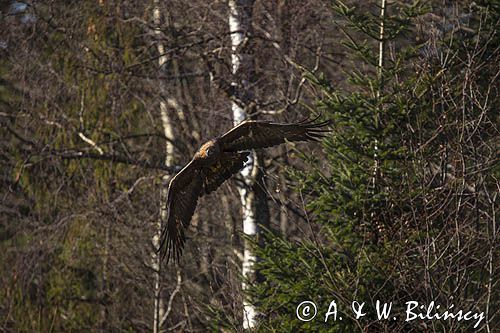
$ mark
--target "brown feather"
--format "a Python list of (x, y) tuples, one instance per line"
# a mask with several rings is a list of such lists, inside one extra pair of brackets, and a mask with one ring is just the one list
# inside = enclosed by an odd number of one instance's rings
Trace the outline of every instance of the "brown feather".
[[(188, 227), (200, 196), (207, 194), (215, 190), (226, 180), (243, 168), (249, 153), (239, 151), (273, 146), (289, 141), (319, 141), (329, 130), (324, 128), (331, 122), (316, 122), (317, 118), (312, 120), (307, 119), (300, 122), (289, 124), (250, 120), (243, 122), (220, 137), (216, 141), (212, 140), (204, 144), (189, 163), (175, 176), (170, 181), (166, 199), (168, 217), (163, 226), (159, 250), (162, 258), (167, 257), (167, 263), (172, 256), (178, 262), (185, 243), (185, 232)], [(208, 148), (215, 145), (217, 149), (221, 148), (221, 152), (213, 156), (217, 161), (209, 160)]]
[(203, 179), (201, 175), (201, 169), (196, 160), (192, 160), (189, 164), (184, 167), (178, 174), (171, 179), (167, 193), (167, 221), (164, 221), (164, 226), (162, 232), (160, 245), (161, 257), (163, 258), (167, 257), (167, 264), (171, 257), (178, 262), (185, 242), (185, 231), (189, 225), (199, 197), (202, 193), (203, 183)]
[(219, 161), (213, 166), (205, 172), (204, 183), (204, 193), (208, 194), (215, 190), (225, 181), (235, 174), (244, 167), (244, 164), (248, 158), (249, 152), (243, 152), (241, 153), (223, 153)]
[(166, 257), (168, 263), (171, 257), (178, 262), (186, 240), (185, 233), (189, 225), (197, 204), (198, 198), (204, 194), (207, 194), (217, 189), (220, 185), (243, 167), (249, 153), (244, 151), (243, 153), (225, 153), (221, 154), (220, 160), (210, 168), (204, 169), (199, 165), (199, 161), (194, 159), (175, 176), (170, 180), (167, 196), (167, 220), (163, 229), (161, 237), (160, 248), (162, 259)]
[(324, 128), (330, 124), (330, 121), (320, 122), (315, 122), (316, 119), (310, 121), (304, 121), (290, 124), (265, 121), (248, 120), (243, 122), (220, 137), (219, 142), (222, 146), (222, 150), (228, 152), (269, 147), (283, 143), (286, 141), (317, 141), (323, 137), (329, 130)]

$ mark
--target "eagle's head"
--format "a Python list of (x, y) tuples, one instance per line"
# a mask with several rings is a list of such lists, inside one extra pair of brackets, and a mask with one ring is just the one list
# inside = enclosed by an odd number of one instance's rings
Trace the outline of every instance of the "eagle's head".
[(216, 140), (211, 140), (201, 146), (197, 153), (197, 157), (204, 159), (208, 159), (210, 160), (216, 158), (218, 155), (220, 151), (219, 145), (214, 141)]

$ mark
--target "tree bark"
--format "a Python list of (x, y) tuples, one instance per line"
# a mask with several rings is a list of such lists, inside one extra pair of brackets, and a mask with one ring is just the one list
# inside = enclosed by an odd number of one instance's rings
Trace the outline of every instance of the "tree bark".
[[(159, 333), (161, 326), (161, 320), (164, 316), (165, 311), (162, 297), (161, 296), (161, 257), (157, 251), (162, 230), (162, 221), (166, 220), (167, 216), (166, 201), (169, 180), (172, 175), (166, 174), (163, 178), (160, 193), (160, 207), (159, 218), (155, 225), (155, 233), (152, 240), (154, 250), (151, 255), (152, 265), (154, 276), (154, 302), (153, 333)], [(173, 157), (173, 148), (172, 142), (174, 138), (172, 124), (168, 112), (167, 102), (162, 98), (160, 101), (160, 115), (165, 137), (168, 139), (165, 142), (165, 166), (172, 167), (174, 162)], [(153, 14), (155, 30), (155, 34), (160, 34), (161, 17), (160, 4), (160, 0), (154, 0)], [(157, 49), (160, 56), (158, 59), (159, 71), (162, 71), (164, 66), (168, 58), (164, 55), (165, 51), (163, 43), (158, 40)], [(163, 84), (161, 88), (163, 93)]]
[[(249, 48), (245, 45), (248, 41), (251, 31), (251, 20), (254, 0), (229, 0), (230, 9), (229, 26), (231, 34), (232, 52), (232, 71), (233, 77), (232, 84), (240, 96), (252, 96), (251, 85), (254, 69), (254, 56), (248, 52)], [(263, 184), (262, 162), (258, 155), (253, 150), (246, 167), (239, 172), (244, 183), (238, 185), (238, 190), (242, 207), (243, 231), (247, 237), (257, 239), (259, 232), (259, 225), (268, 224), (269, 216), (266, 197)], [(256, 282), (257, 275), (254, 268), (254, 262), (258, 259), (252, 250), (250, 241), (246, 239), (244, 243), (244, 250), (242, 268), (243, 281), (241, 286), (244, 294), (250, 284)], [(255, 328), (257, 312), (250, 299), (243, 296), (243, 329)], [(243, 107), (232, 101), (232, 109), (234, 125), (239, 124), (249, 116)]]

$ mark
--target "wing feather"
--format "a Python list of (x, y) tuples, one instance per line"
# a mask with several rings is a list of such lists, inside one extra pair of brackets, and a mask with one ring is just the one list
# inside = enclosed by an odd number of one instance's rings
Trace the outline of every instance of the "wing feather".
[(171, 179), (167, 193), (167, 218), (163, 226), (159, 250), (162, 258), (167, 257), (167, 263), (172, 256), (178, 262), (186, 240), (185, 232), (188, 227), (200, 196), (211, 192), (218, 188), (222, 183), (243, 168), (249, 153), (238, 151), (274, 146), (289, 141), (318, 141), (330, 130), (325, 128), (330, 122), (316, 122), (317, 118), (312, 121), (307, 119), (300, 122), (288, 124), (265, 121), (248, 120), (243, 122), (226, 133), (217, 140), (223, 151), (219, 160), (211, 168), (203, 168), (199, 161), (194, 159), (189, 163), (175, 176)]
[(225, 181), (244, 167), (244, 164), (248, 158), (249, 152), (243, 152), (239, 153), (222, 153), (220, 160), (213, 166), (205, 172), (204, 179), (204, 193), (208, 194), (215, 190)]
[(194, 159), (177, 174), (170, 181), (167, 193), (167, 217), (161, 234), (160, 249), (162, 259), (166, 257), (168, 262), (171, 257), (178, 262), (186, 240), (185, 232), (189, 225), (200, 195), (202, 194), (203, 184), (202, 170), (198, 165)]
[(176, 261), (179, 261), (186, 239), (185, 232), (189, 226), (192, 216), (197, 205), (198, 198), (215, 190), (226, 180), (243, 168), (249, 154), (247, 151), (240, 153), (223, 153), (220, 159), (215, 165), (208, 169), (203, 169), (193, 160), (187, 165), (175, 176), (170, 181), (167, 193), (167, 219), (161, 234), (160, 250), (162, 259), (167, 258), (167, 264), (171, 257)]
[(325, 127), (330, 124), (330, 121), (316, 122), (317, 118), (312, 120), (307, 119), (300, 122), (288, 124), (286, 123), (277, 123), (268, 121), (248, 120), (243, 122), (227, 132), (219, 138), (223, 151), (229, 152), (269, 147), (284, 143), (286, 141), (319, 141), (326, 133), (331, 131)]

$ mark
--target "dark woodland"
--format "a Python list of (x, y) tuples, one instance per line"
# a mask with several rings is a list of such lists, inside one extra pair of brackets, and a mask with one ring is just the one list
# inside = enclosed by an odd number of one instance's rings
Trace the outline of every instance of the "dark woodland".
[[(500, 332), (500, 292), (499, 288), (500, 250), (498, 220), (500, 194), (500, 101), (498, 97), (500, 68), (500, 5), (498, 1), (402, 0), (143, 0), (22, 1), (0, 0), (0, 332)], [(313, 119), (329, 126), (318, 142), (291, 142), (243, 153), (248, 159), (244, 169), (222, 183), (218, 189), (198, 198), (178, 260), (167, 262), (159, 253), (161, 233), (169, 217), (168, 183), (190, 161), (203, 143), (227, 132), (244, 119), (284, 123)], [(404, 319), (410, 300), (422, 305), (440, 304), (440, 311), (482, 314), (475, 319)], [(307, 320), (300, 319), (299, 303), (312, 300), (317, 307), (317, 317)], [(391, 319), (380, 319), (375, 309), (378, 302), (392, 302)], [(363, 302), (365, 315), (357, 318), (351, 309), (352, 301)], [(325, 318), (333, 300), (343, 319)], [(175, 199), (171, 204), (178, 208), (187, 200)]]

